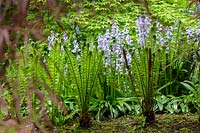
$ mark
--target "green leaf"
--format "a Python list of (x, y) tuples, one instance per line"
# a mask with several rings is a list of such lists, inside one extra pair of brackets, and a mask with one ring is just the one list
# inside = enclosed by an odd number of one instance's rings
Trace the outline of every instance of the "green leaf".
[(164, 108), (172, 114), (174, 113), (174, 109), (172, 108), (170, 104), (169, 104)]
[(141, 106), (139, 105), (134, 105), (134, 107), (136, 114), (140, 114), (141, 112)]
[(177, 102), (174, 102), (172, 106), (175, 112), (178, 113), (179, 111)]
[(159, 102), (157, 104), (159, 108), (160, 111), (163, 111), (163, 104)]
[(168, 102), (170, 100), (164, 95), (159, 96), (161, 95), (157, 96), (156, 97), (156, 101), (162, 104), (164, 104)]
[(169, 82), (161, 87), (157, 89), (159, 90), (157, 90), (158, 92), (167, 87), (170, 85), (171, 85), (176, 81), (173, 81)]
[(124, 112), (124, 108), (120, 105), (116, 105), (118, 109), (122, 112)]
[(129, 104), (125, 103), (124, 104), (129, 111), (132, 111), (131, 106)]
[(182, 113), (186, 113), (186, 105), (183, 103), (180, 104), (181, 110)]
[(190, 91), (194, 91), (194, 87), (189, 84), (185, 82), (179, 82), (180, 86), (181, 85), (186, 89)]

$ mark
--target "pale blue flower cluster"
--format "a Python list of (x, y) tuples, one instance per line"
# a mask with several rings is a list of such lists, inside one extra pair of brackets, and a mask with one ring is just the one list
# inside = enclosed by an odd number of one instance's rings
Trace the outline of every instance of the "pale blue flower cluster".
[(170, 48), (169, 44), (171, 40), (172, 42), (173, 33), (174, 27), (172, 26), (167, 26), (165, 30), (166, 34), (166, 41), (165, 39), (166, 46), (166, 50), (165, 48), (166, 54), (169, 53), (169, 46)]
[(166, 41), (164, 38), (162, 33), (163, 29), (163, 25), (161, 24), (157, 21), (156, 24), (157, 31), (156, 34), (156, 42), (157, 46), (159, 43), (161, 46), (165, 46), (164, 45)]
[(189, 27), (186, 31), (187, 37), (187, 42), (188, 42), (192, 39), (194, 38), (194, 30), (190, 28)]
[(73, 48), (72, 53), (77, 53), (81, 51), (79, 47), (79, 46), (78, 42), (76, 38), (75, 37), (73, 42), (74, 50)]
[[(159, 37), (159, 42), (157, 42), (157, 44), (160, 43), (161, 46), (164, 46), (164, 44), (168, 45), (166, 44), (169, 43), (172, 39), (172, 37), (173, 33), (172, 33), (174, 29), (172, 26), (168, 26), (164, 29), (163, 30), (163, 25), (162, 25), (158, 22), (156, 22), (157, 24), (156, 28), (157, 26), (157, 33), (156, 34), (158, 39)], [(165, 31), (164, 35), (163, 36), (163, 31)]]
[[(122, 49), (125, 49), (127, 53), (126, 52), (126, 57), (129, 65), (131, 65), (132, 59), (130, 54), (127, 49), (129, 46), (129, 48), (133, 46), (133, 42), (126, 27), (121, 31), (117, 25), (113, 22), (111, 28), (111, 32), (109, 28), (106, 29), (106, 33), (103, 35), (99, 35), (98, 38), (98, 50), (102, 51), (104, 54), (104, 64), (108, 69), (111, 69), (113, 67), (122, 74), (123, 70), (124, 62), (125, 61), (123, 56)], [(107, 70), (109, 71), (111, 70)]]
[[(156, 42), (157, 46), (161, 46), (160, 49), (165, 48), (166, 53), (170, 52), (169, 51), (169, 43), (172, 39), (173, 32), (174, 28), (172, 26), (168, 26), (165, 28), (164, 29), (162, 24), (160, 24), (157, 20), (156, 25), (157, 30), (155, 34), (156, 36)], [(164, 46), (166, 47), (163, 47)]]
[(174, 27), (170, 26), (169, 25), (166, 29), (166, 42), (168, 42), (172, 40), (172, 37), (173, 33), (172, 33), (174, 29)]
[(143, 46), (146, 42), (150, 32), (150, 28), (149, 27), (151, 23), (151, 19), (150, 19), (145, 15), (143, 15), (139, 17), (136, 21), (136, 23), (138, 27), (137, 33), (139, 34), (137, 34), (138, 38), (138, 44), (141, 46)]
[[(55, 41), (59, 39), (59, 37), (58, 39), (59, 34), (57, 32), (55, 35), (54, 31), (51, 31), (51, 35), (49, 36), (48, 37), (49, 46), (48, 44), (48, 50), (51, 51), (54, 45)], [(68, 49), (72, 51), (72, 53), (74, 53), (74, 54), (79, 52), (82, 50), (80, 50), (78, 42), (76, 38), (74, 36), (73, 45), (73, 49), (72, 50), (70, 49)], [(68, 40), (68, 36), (66, 32), (64, 32), (62, 36), (62, 39), (59, 40), (63, 41), (65, 44)], [(60, 50), (63, 51), (64, 51), (64, 46), (62, 45), (60, 45)], [(79, 32), (79, 28), (76, 28), (77, 32)]]
[[(63, 37), (63, 41), (65, 44), (68, 40), (68, 36), (66, 32), (64, 32)], [(61, 51), (64, 51), (64, 46), (62, 44), (60, 47)]]
[(192, 40), (193, 40), (195, 44), (200, 44), (200, 25), (199, 25), (196, 30), (196, 31), (190, 28), (189, 27), (186, 31), (187, 38), (187, 42), (191, 41)]
[(63, 37), (63, 42), (67, 42), (68, 40), (68, 36), (66, 32), (64, 32)]
[[(53, 47), (56, 40), (59, 40), (59, 36), (58, 38), (59, 34), (57, 32), (56, 35), (52, 29), (51, 34), (52, 35), (48, 36), (48, 50), (51, 51)], [(63, 37), (62, 39), (64, 40), (62, 40), (65, 44), (68, 40), (68, 36), (66, 32), (64, 32)], [(60, 47), (61, 51), (64, 51), (64, 47), (62, 44)]]
[(157, 21), (156, 22), (156, 27), (158, 32), (162, 32), (163, 30), (163, 25), (161, 24)]
[(48, 35), (48, 40), (49, 44), (48, 49), (49, 51), (52, 50), (53, 44), (54, 46), (55, 36), (54, 31), (51, 31), (51, 35), (49, 37)]
[(175, 29), (174, 26), (167, 26), (165, 29), (165, 33), (166, 35), (165, 40), (165, 44), (166, 48), (165, 51), (167, 55), (169, 52), (170, 47), (169, 49), (170, 46), (169, 44), (172, 40), (173, 42), (173, 30)]

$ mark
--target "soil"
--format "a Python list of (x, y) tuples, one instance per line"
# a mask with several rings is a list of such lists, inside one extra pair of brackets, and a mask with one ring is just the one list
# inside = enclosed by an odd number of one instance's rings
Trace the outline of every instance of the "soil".
[(142, 117), (130, 116), (123, 117), (116, 119), (108, 119), (101, 121), (93, 121), (93, 126), (89, 129), (78, 129), (78, 125), (75, 123), (70, 126), (69, 125), (63, 130), (58, 132), (72, 133), (70, 132), (90, 133), (109, 133), (113, 132), (120, 133), (133, 133), (131, 132), (138, 133), (200, 133), (200, 126), (197, 115), (177, 115), (165, 114), (159, 115), (161, 114), (157, 115), (156, 116), (156, 122), (150, 125), (144, 126), (144, 120)]

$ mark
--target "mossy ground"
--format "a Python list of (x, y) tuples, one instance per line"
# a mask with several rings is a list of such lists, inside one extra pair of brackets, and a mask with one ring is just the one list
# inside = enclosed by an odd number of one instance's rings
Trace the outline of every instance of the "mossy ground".
[(78, 125), (75, 121), (71, 123), (71, 125), (66, 126), (64, 130), (58, 132), (72, 133), (70, 132), (91, 133), (108, 133), (112, 132), (121, 133), (133, 133), (131, 132), (138, 133), (183, 133), (200, 132), (200, 125), (198, 121), (198, 116), (196, 115), (177, 115), (165, 114), (159, 115), (161, 114), (157, 115), (156, 116), (156, 121), (154, 124), (146, 126), (147, 127), (143, 126), (144, 124), (144, 119), (141, 117), (129, 116), (123, 117), (116, 119), (108, 119), (101, 121), (93, 121), (93, 125), (91, 128), (87, 129), (80, 129), (79, 130)]
[[(98, 121), (92, 120), (92, 127), (88, 129), (80, 129), (79, 126), (78, 122), (78, 118), (74, 120), (68, 121), (63, 127), (63, 125), (55, 127), (56, 128), (47, 129), (49, 133), (114, 133), (165, 133), (200, 133), (200, 124), (198, 120), (198, 115), (185, 115), (160, 114), (156, 114), (156, 122), (150, 125), (144, 126), (144, 118), (139, 116), (128, 116), (122, 117), (115, 119), (105, 119), (101, 121)], [(9, 130), (6, 131), (19, 131), (17, 130), (22, 129), (25, 131), (26, 128), (16, 126), (16, 128), (11, 126)], [(0, 133), (2, 132), (4, 128), (0, 126)]]

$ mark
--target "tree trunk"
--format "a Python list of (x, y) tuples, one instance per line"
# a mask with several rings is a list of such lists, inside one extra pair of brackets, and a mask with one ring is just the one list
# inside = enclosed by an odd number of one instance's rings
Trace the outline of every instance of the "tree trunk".
[(199, 122), (200, 124), (200, 114), (198, 120)]
[(146, 120), (145, 122), (146, 124), (150, 124), (154, 122), (155, 120), (155, 115), (153, 110), (154, 104), (154, 93), (153, 86), (152, 75), (153, 65), (152, 67), (153, 63), (152, 56), (151, 48), (147, 49), (148, 51), (148, 87), (146, 91), (147, 91), (142, 104), (143, 116), (145, 116)]
[(146, 120), (145, 119), (145, 124), (150, 124), (155, 122), (155, 114), (153, 110), (154, 100), (155, 99), (148, 99), (144, 100), (142, 104), (143, 116), (144, 116)]
[(154, 111), (147, 111), (142, 114), (144, 115), (146, 119), (145, 122), (146, 124), (150, 124), (155, 122), (155, 115)]
[(79, 127), (85, 129), (90, 128), (92, 125), (91, 121), (91, 117), (89, 113), (87, 112), (89, 111), (82, 111), (79, 121)]

